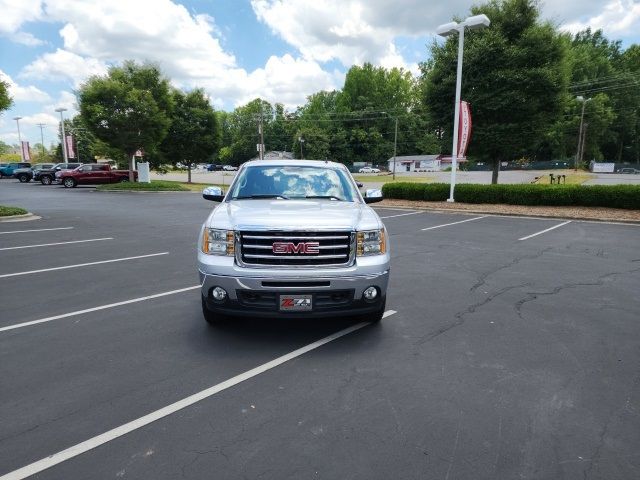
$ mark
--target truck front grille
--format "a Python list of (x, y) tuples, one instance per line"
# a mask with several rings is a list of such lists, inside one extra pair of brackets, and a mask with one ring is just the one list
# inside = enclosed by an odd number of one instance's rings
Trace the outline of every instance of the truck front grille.
[(244, 265), (269, 266), (304, 267), (319, 266), (343, 266), (351, 263), (355, 252), (355, 233), (347, 231), (299, 232), (277, 231), (240, 231), (238, 241), (238, 261)]

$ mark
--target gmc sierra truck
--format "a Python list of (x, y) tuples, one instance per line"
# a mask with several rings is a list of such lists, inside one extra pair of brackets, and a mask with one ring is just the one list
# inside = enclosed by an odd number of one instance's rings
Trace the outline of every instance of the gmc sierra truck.
[(213, 210), (201, 228), (197, 250), (197, 260), (201, 287), (202, 309), (205, 320), (211, 324), (230, 316), (297, 318), (346, 316), (364, 317), (371, 321), (379, 321), (384, 314), (390, 267), (389, 238), (384, 225), (374, 210), (366, 204), (383, 200), (379, 190), (370, 190), (362, 197), (352, 176), (344, 165), (332, 162), (305, 160), (260, 160), (244, 163), (226, 194), (218, 187), (208, 187), (202, 192), (205, 199), (220, 202)]

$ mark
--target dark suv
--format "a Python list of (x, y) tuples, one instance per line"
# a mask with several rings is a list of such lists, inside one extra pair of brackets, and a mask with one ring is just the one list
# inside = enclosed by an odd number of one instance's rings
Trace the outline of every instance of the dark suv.
[(33, 179), (36, 181), (40, 181), (43, 185), (50, 185), (55, 182), (55, 174), (60, 171), (65, 170), (72, 170), (83, 164), (79, 163), (57, 163), (53, 168), (49, 169), (43, 169), (38, 171), (34, 171)]

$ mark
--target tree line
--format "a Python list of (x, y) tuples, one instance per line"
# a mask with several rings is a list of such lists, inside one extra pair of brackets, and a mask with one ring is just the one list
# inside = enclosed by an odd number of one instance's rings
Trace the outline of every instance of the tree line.
[[(458, 38), (454, 36), (427, 45), (429, 59), (421, 64), (418, 76), (399, 68), (387, 69), (367, 63), (349, 68), (341, 90), (315, 92), (295, 111), (287, 111), (281, 103), (273, 104), (258, 98), (229, 112), (215, 111), (203, 89), (184, 92), (174, 88), (156, 65), (128, 62), (110, 69), (106, 76), (89, 78), (77, 92), (80, 114), (74, 121), (76, 131), (84, 133), (87, 153), (130, 159), (140, 148), (153, 165), (197, 162), (239, 164), (258, 155), (256, 145), (260, 143), (259, 124), (264, 134), (265, 150), (290, 151), (298, 158), (330, 159), (349, 164), (363, 162), (384, 165), (397, 148), (397, 155), (450, 153)], [(500, 162), (575, 159), (579, 136), (583, 145), (581, 159), (639, 163), (640, 155), (640, 46), (634, 44), (624, 49), (621, 42), (607, 39), (601, 30), (568, 34), (542, 18), (536, 0), (493, 0), (472, 8), (470, 14), (486, 14), (491, 20), (490, 28), (466, 33), (461, 98), (471, 104), (474, 129), (467, 154), (469, 161), (493, 163), (496, 182)]]

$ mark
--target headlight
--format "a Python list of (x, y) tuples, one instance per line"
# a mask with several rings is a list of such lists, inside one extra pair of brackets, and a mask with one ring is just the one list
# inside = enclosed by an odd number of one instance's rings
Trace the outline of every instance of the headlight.
[(234, 231), (230, 230), (211, 229), (205, 228), (204, 230), (202, 244), (202, 252), (206, 254), (215, 255), (221, 255), (234, 256)]
[(357, 232), (357, 256), (379, 255), (386, 253), (386, 236), (384, 228), (379, 230), (363, 231)]

